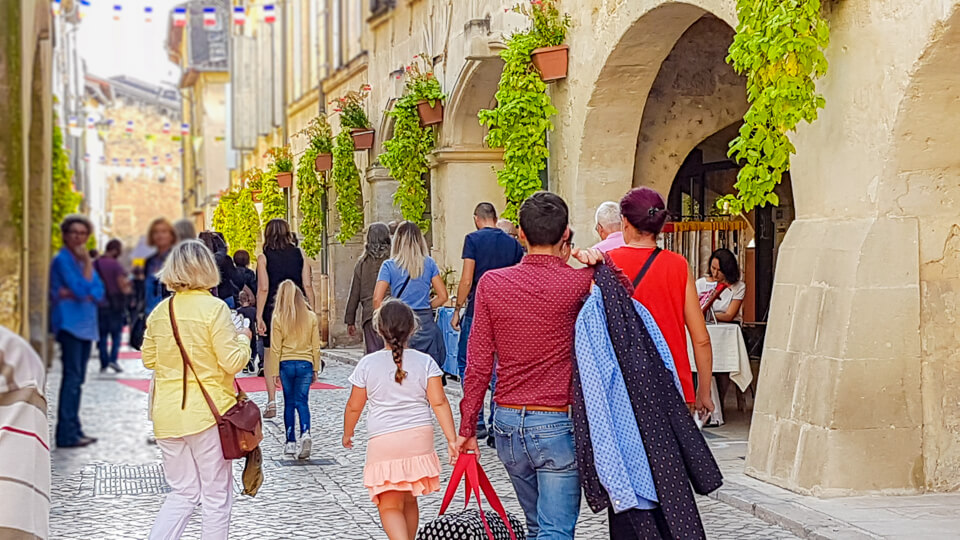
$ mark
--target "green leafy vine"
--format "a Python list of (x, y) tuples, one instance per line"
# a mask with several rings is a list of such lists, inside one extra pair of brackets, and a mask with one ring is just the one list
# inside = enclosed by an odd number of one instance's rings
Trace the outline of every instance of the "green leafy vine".
[(547, 86), (531, 63), (531, 52), (537, 48), (562, 44), (570, 24), (569, 16), (561, 14), (556, 5), (556, 0), (543, 0), (535, 4), (518, 6), (513, 10), (526, 15), (531, 19), (531, 28), (523, 32), (514, 33), (508, 40), (506, 48), (499, 54), (505, 63), (496, 95), (497, 107), (491, 110), (481, 110), (478, 115), (480, 123), (490, 128), (485, 140), (490, 147), (504, 149), (504, 168), (497, 171), (498, 183), (504, 188), (507, 204), (502, 217), (516, 222), (520, 205), (528, 196), (543, 188), (539, 173), (545, 168), (549, 152), (546, 142), (546, 131), (554, 129), (550, 117), (558, 113), (546, 91)]
[(76, 212), (82, 199), (81, 195), (75, 191), (72, 182), (73, 172), (69, 167), (69, 158), (64, 146), (63, 134), (58, 122), (54, 116), (52, 143), (52, 181), (51, 230), (52, 248), (55, 252), (62, 247), (62, 238), (59, 226), (64, 217)]
[(297, 188), (299, 196), (298, 204), (302, 218), (299, 227), (299, 232), (303, 238), (301, 246), (308, 257), (315, 257), (321, 251), (324, 220), (324, 210), (322, 204), (322, 196), (327, 188), (327, 172), (318, 173), (315, 168), (315, 162), (318, 155), (331, 153), (333, 148), (332, 131), (325, 116), (318, 116), (311, 121), (308, 126), (295, 135), (308, 138), (308, 145), (298, 162), (297, 169)]
[(400, 208), (403, 218), (418, 225), (424, 232), (429, 229), (430, 221), (424, 217), (428, 203), (428, 191), (423, 176), (429, 172), (427, 156), (435, 147), (435, 133), (433, 127), (421, 127), (417, 103), (422, 100), (428, 101), (432, 106), (445, 98), (440, 83), (428, 67), (421, 67), (422, 55), (418, 55), (412, 65), (406, 68), (407, 78), (405, 95), (396, 102), (392, 110), (387, 113), (395, 120), (392, 139), (384, 142), (385, 152), (379, 156), (380, 162), (390, 170), (390, 174), (399, 184), (393, 198), (394, 204)]
[(337, 239), (342, 245), (363, 229), (364, 223), (363, 206), (359, 172), (354, 161), (354, 144), (350, 131), (343, 130), (336, 136), (336, 143), (333, 149), (333, 164), (332, 175), (333, 185), (337, 195), (336, 206), (340, 219), (340, 231), (337, 235)]
[(825, 103), (823, 96), (816, 91), (815, 81), (826, 73), (828, 65), (823, 51), (829, 45), (829, 27), (822, 15), (820, 0), (738, 0), (738, 27), (726, 61), (738, 72), (747, 76), (747, 97), (751, 104), (737, 137), (731, 142), (729, 156), (742, 165), (735, 185), (740, 195), (721, 198), (716, 205), (736, 213), (767, 204), (779, 205), (779, 200), (774, 190), (790, 166), (790, 156), (797, 152), (787, 135), (801, 121), (814, 122)]
[(261, 185), (262, 192), (261, 196), (262, 206), (261, 218), (264, 223), (268, 222), (273, 219), (286, 219), (287, 215), (287, 210), (286, 199), (274, 176), (273, 178), (262, 178)]
[(231, 255), (241, 249), (254, 253), (258, 244), (261, 228), (260, 217), (253, 202), (251, 188), (245, 188), (238, 191), (232, 191), (222, 196), (214, 211), (212, 223), (214, 230), (222, 233), (227, 243)]

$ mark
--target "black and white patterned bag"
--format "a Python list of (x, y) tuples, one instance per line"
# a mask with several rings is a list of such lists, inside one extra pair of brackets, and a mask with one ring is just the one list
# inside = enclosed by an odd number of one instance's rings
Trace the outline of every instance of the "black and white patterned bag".
[[(475, 454), (461, 454), (456, 464), (448, 486), (437, 518), (423, 526), (417, 534), (416, 540), (525, 540), (523, 524), (516, 517), (506, 512), (485, 473), (480, 466)], [(476, 497), (478, 509), (466, 509), (460, 512), (445, 513), (460, 483), (462, 477), (466, 483), (466, 503), (469, 504), (471, 493)], [(481, 490), (494, 512), (484, 512), (480, 500)]]
[[(444, 514), (423, 526), (417, 536), (417, 540), (489, 540), (481, 516), (481, 510), (475, 509), (467, 509), (460, 512)], [(510, 532), (504, 524), (501, 517), (495, 513), (489, 512), (485, 516), (492, 533), (493, 540), (511, 540)], [(524, 529), (520, 521), (512, 515), (507, 515), (518, 540), (524, 538)]]

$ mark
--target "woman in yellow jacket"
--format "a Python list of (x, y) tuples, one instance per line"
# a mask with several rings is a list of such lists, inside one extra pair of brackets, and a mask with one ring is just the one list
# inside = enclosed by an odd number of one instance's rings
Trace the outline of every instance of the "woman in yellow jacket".
[[(162, 454), (166, 479), (172, 489), (159, 512), (150, 535), (151, 539), (173, 539), (180, 538), (197, 504), (202, 505), (202, 537), (206, 540), (227, 539), (232, 502), (232, 463), (224, 459), (215, 419), (200, 389), (200, 382), (222, 414), (235, 404), (234, 376), (245, 366), (250, 356), (250, 330), (237, 331), (227, 304), (209, 292), (221, 279), (212, 253), (200, 242), (191, 240), (179, 244), (173, 248), (159, 274), (159, 279), (174, 295), (162, 301), (149, 315), (141, 355), (145, 367), (154, 371), (155, 385), (151, 408), (155, 435)], [(171, 301), (179, 333), (194, 370), (186, 369), (171, 325)]]

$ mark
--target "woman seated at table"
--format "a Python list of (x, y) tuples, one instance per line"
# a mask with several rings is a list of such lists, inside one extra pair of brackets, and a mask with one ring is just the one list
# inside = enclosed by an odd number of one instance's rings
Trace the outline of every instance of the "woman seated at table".
[(705, 315), (712, 311), (717, 322), (732, 322), (739, 323), (743, 320), (741, 310), (746, 291), (746, 284), (740, 280), (740, 271), (738, 263), (732, 252), (727, 249), (718, 249), (712, 253), (709, 262), (709, 275), (696, 280), (696, 287), (700, 302)]

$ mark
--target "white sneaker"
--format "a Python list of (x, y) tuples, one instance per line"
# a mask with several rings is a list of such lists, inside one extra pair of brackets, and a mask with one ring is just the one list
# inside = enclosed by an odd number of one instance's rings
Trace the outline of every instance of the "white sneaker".
[(284, 455), (295, 455), (297, 452), (297, 442), (287, 442), (284, 447)]
[(297, 456), (300, 459), (309, 459), (312, 447), (312, 440), (309, 432), (305, 432), (301, 437), (301, 443), (300, 450)]

